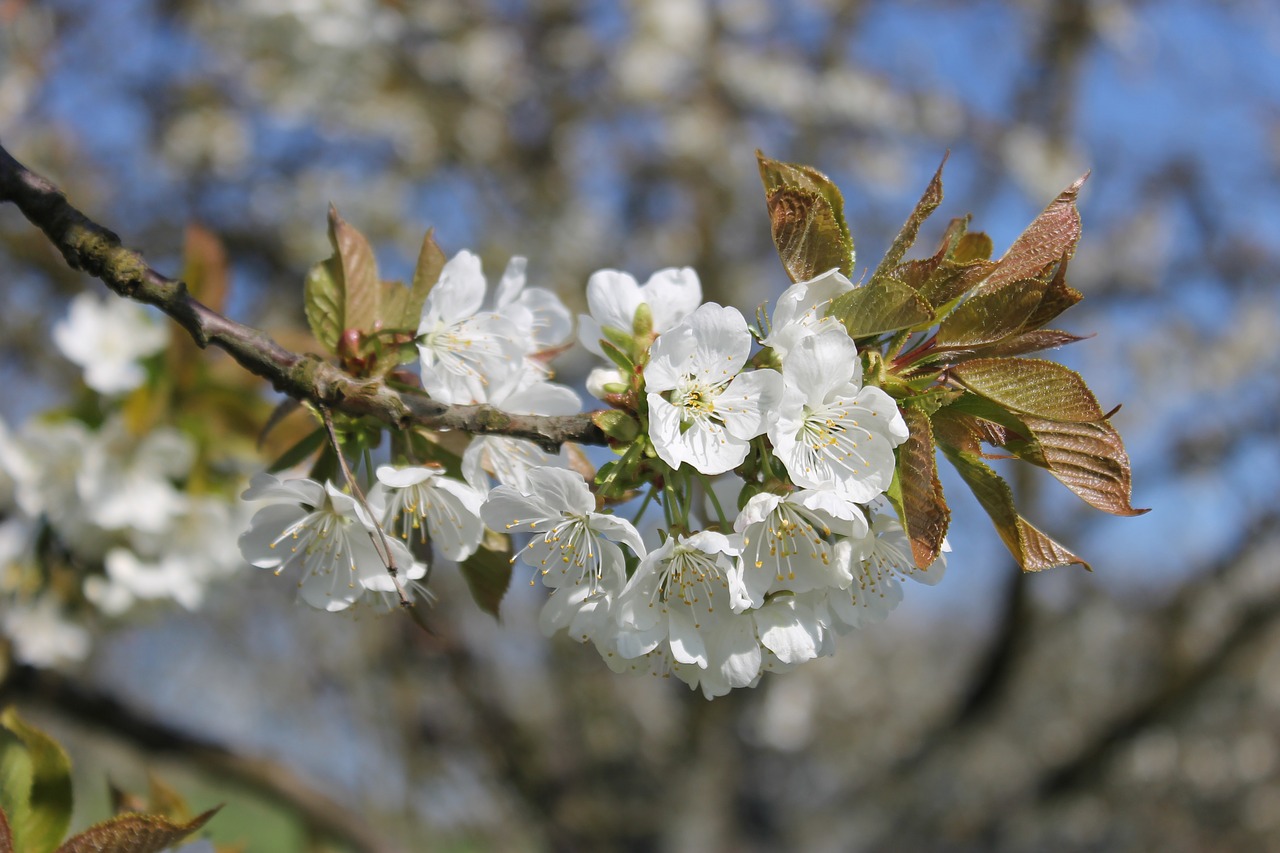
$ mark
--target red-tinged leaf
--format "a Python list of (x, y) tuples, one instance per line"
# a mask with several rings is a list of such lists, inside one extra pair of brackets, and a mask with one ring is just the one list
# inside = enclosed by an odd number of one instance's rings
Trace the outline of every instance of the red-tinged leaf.
[(194, 297), (216, 312), (224, 312), (228, 288), (228, 262), (225, 250), (221, 242), (215, 234), (202, 226), (193, 224), (187, 226), (184, 241), (184, 259), (183, 280)]
[(1059, 264), (1051, 281), (1045, 291), (1040, 304), (1028, 319), (1025, 326), (1027, 330), (1039, 329), (1056, 318), (1066, 310), (1081, 301), (1083, 294), (1066, 284), (1066, 273), (1068, 266), (1068, 261), (1065, 257)]
[(341, 218), (334, 206), (329, 207), (329, 236), (340, 264), (343, 280), (343, 329), (354, 329), (366, 333), (374, 331), (385, 322), (382, 303), (383, 289), (377, 271), (376, 260), (371, 246), (359, 231)]
[(1090, 569), (1085, 561), (1029, 523), (1016, 512), (1012, 492), (1006, 482), (1001, 478), (975, 454), (940, 445), (945, 454), (969, 487), (991, 519), (1000, 537), (1023, 571), (1032, 572), (1065, 565), (1078, 564)]
[(941, 177), (948, 155), (944, 155), (943, 159), (914, 209), (898, 233), (884, 257), (870, 278), (870, 282), (874, 283), (881, 279), (891, 277), (907, 251), (914, 245), (921, 225), (939, 206), (943, 198), (943, 190)]
[(187, 823), (175, 823), (157, 816), (131, 813), (118, 816), (99, 823), (69, 840), (57, 849), (57, 853), (157, 853), (182, 841), (200, 829), (220, 810), (221, 806), (207, 811)]
[(916, 566), (925, 569), (937, 559), (949, 525), (950, 513), (937, 472), (935, 446), (929, 417), (918, 408), (906, 406), (901, 410), (909, 430), (908, 440), (899, 447), (894, 479), (887, 494), (896, 510), (910, 541)]
[(964, 264), (976, 261), (984, 261), (989, 260), (993, 251), (993, 242), (989, 235), (983, 232), (969, 232), (960, 236), (949, 256), (952, 261), (960, 264)]
[(998, 267), (982, 286), (982, 292), (992, 292), (1017, 281), (1037, 277), (1050, 265), (1062, 259), (1071, 257), (1081, 234), (1081, 222), (1075, 203), (1079, 191), (1087, 177), (1087, 172), (1051, 202), (1012, 245), (1001, 260)]
[(1129, 459), (1119, 434), (1108, 422), (1066, 423), (1027, 416), (1024, 420), (1033, 437), (1032, 443), (1012, 439), (1007, 445), (1008, 449), (1025, 459), (1046, 468), (1061, 482), (1092, 506), (1114, 515), (1131, 516), (1145, 514), (1149, 509), (1135, 509), (1131, 502), (1131, 471)]
[(923, 261), (912, 261), (898, 267), (906, 284), (916, 290), (935, 310), (935, 316), (946, 312), (952, 305), (986, 278), (995, 267), (995, 261), (975, 260), (961, 264), (951, 260), (943, 260), (937, 263), (930, 259)]
[(485, 542), (472, 556), (459, 563), (460, 570), (477, 605), (495, 618), (499, 618), (500, 604), (510, 585), (512, 574), (509, 538), (487, 531)]
[(981, 453), (982, 431), (979, 425), (979, 419), (974, 416), (957, 410), (955, 406), (947, 406), (934, 413), (930, 419), (935, 442), (939, 447), (950, 448), (977, 456)]
[(908, 286), (892, 278), (883, 278), (847, 292), (833, 300), (827, 314), (838, 319), (846, 328), (851, 337), (858, 338), (930, 324), (935, 314), (930, 305)]
[(0, 716), (0, 792), (0, 800), (9, 822), (14, 847), (24, 853), (48, 853), (56, 848), (68, 828), (73, 807), (70, 760), (60, 745), (41, 730), (26, 724), (10, 706)]
[(950, 375), (970, 391), (1017, 413), (1032, 415), (1052, 420), (1079, 422), (1100, 421), (1104, 415), (1093, 394), (1078, 374), (1059, 364), (1037, 359), (1015, 358), (981, 358), (963, 362), (950, 369)]
[(1028, 354), (1054, 348), (1084, 340), (1090, 336), (1080, 336), (1057, 330), (1039, 329), (1021, 333), (984, 347), (981, 354), (985, 357), (1010, 357)]
[(1031, 279), (1011, 285), (993, 293), (981, 293), (973, 296), (962, 303), (943, 320), (939, 327), (936, 344), (943, 348), (973, 348), (1000, 341), (1017, 333), (1040, 304), (1047, 284), (1042, 281)]
[(415, 268), (410, 290), (410, 296), (405, 307), (405, 315), (399, 325), (417, 328), (422, 312), (422, 307), (431, 290), (437, 282), (447, 259), (443, 251), (434, 239), (434, 229), (429, 229), (424, 236)]
[(826, 175), (810, 167), (773, 160), (757, 152), (759, 170), (765, 191), (773, 238), (784, 267), (793, 281), (807, 280), (834, 268), (846, 275), (851, 275), (854, 262), (854, 244), (843, 215), (843, 200), (839, 191)]

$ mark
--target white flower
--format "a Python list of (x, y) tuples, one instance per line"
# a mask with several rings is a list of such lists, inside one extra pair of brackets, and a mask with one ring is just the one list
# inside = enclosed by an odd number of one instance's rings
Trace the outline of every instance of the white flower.
[[(783, 496), (765, 493), (753, 495), (735, 520), (734, 527), (743, 537), (742, 563), (744, 589), (752, 607), (762, 607), (766, 593), (784, 590), (799, 592), (827, 588), (847, 588), (853, 580), (850, 562), (853, 555), (861, 556), (869, 545), (867, 541), (868, 526), (862, 509), (831, 491), (802, 490)], [(847, 551), (839, 551), (842, 541)]]
[(526, 353), (531, 355), (552, 350), (567, 341), (572, 333), (572, 318), (568, 310), (556, 294), (544, 288), (525, 287), (526, 259), (518, 256), (511, 259), (494, 293), (493, 311), (512, 320), (520, 332), (520, 338), (526, 345)]
[(591, 370), (585, 382), (585, 387), (590, 394), (598, 399), (603, 399), (610, 393), (605, 386), (616, 385), (626, 386), (627, 381), (620, 370), (610, 367), (596, 367)]
[(418, 330), (423, 387), (432, 398), (444, 403), (467, 404), (487, 402), (509, 384), (519, 382), (527, 349), (526, 337), (512, 319), (494, 312), (480, 312), (485, 298), (486, 284), (479, 259), (468, 251), (462, 251), (446, 263), (437, 282), (425, 300)]
[[(462, 456), (462, 473), (465, 480), (479, 492), (486, 492), (490, 485), (488, 472), (492, 473), (501, 484), (513, 486), (522, 492), (529, 492), (527, 476), (530, 469), (543, 466), (562, 467), (568, 464), (565, 450), (558, 456), (547, 452), (530, 440), (497, 435), (474, 435)], [(573, 390), (563, 385), (546, 381), (539, 372), (526, 370), (524, 384), (502, 392), (490, 404), (513, 414), (550, 415), (567, 415), (581, 412), (581, 400)]]
[(837, 270), (833, 269), (810, 280), (793, 284), (779, 296), (772, 315), (770, 334), (763, 340), (763, 344), (776, 350), (780, 357), (785, 358), (792, 347), (804, 337), (834, 328), (844, 329), (836, 319), (825, 316), (832, 300), (838, 296), (853, 289), (853, 284)]
[(803, 337), (783, 360), (784, 389), (777, 419), (767, 430), (776, 454), (797, 486), (833, 490), (853, 500), (865, 503), (885, 491), (891, 483), (895, 463), (893, 449), (907, 439), (907, 427), (893, 399), (878, 387), (861, 387), (861, 362), (854, 343), (841, 328)]
[(480, 514), (487, 525), (500, 533), (534, 533), (533, 539), (512, 559), (520, 559), (539, 572), (545, 585), (554, 588), (577, 585), (586, 586), (589, 595), (620, 588), (625, 580), (625, 559), (618, 542), (625, 544), (638, 556), (643, 557), (646, 551), (639, 534), (631, 523), (613, 515), (596, 512), (595, 498), (581, 475), (564, 469), (545, 467), (528, 471), (528, 495), (511, 486), (498, 486), (490, 492)]
[(263, 472), (256, 476), (242, 498), (251, 501), (271, 501), (254, 515), (249, 528), (238, 540), (245, 559), (257, 567), (273, 569), (276, 574), (295, 569), (301, 576), (298, 581), (302, 600), (318, 609), (335, 611), (347, 608), (361, 597), (366, 588), (377, 591), (393, 591), (395, 587), (378, 548), (385, 541), (399, 570), (411, 580), (425, 569), (416, 565), (406, 546), (393, 536), (379, 537), (372, 520), (356, 501), (329, 483), (321, 484), (307, 478), (283, 481)]
[(771, 668), (794, 666), (820, 656), (831, 655), (834, 651), (834, 637), (821, 623), (818, 612), (808, 596), (796, 595), (779, 595), (770, 598), (762, 607), (747, 612), (754, 620), (758, 637), (762, 647), (771, 653), (770, 658), (775, 662)]
[(709, 676), (698, 676), (704, 690), (711, 695), (753, 682), (760, 672), (760, 649), (752, 619), (735, 612), (735, 608), (745, 604), (736, 559), (740, 548), (723, 534), (705, 530), (697, 534), (673, 536), (644, 558), (616, 602), (618, 628), (616, 651), (622, 658), (640, 657), (667, 643), (673, 660), (708, 671)]
[(854, 582), (848, 590), (829, 592), (824, 601), (829, 613), (828, 623), (837, 631), (843, 633), (860, 626), (881, 621), (901, 602), (903, 595), (900, 579), (907, 578), (932, 586), (942, 579), (946, 566), (946, 554), (951, 547), (944, 541), (939, 557), (928, 568), (916, 568), (909, 540), (900, 522), (892, 512), (883, 510), (873, 513), (871, 525), (870, 550), (864, 558), (853, 563)]
[(398, 534), (406, 543), (414, 533), (422, 542), (431, 541), (434, 549), (452, 561), (463, 561), (474, 553), (483, 537), (485, 530), (478, 514), (484, 497), (469, 485), (445, 476), (442, 470), (423, 467), (396, 468), (382, 465), (376, 472), (378, 482), (369, 493), (369, 504), (382, 514), (382, 520), (388, 532)]
[(11, 642), (14, 657), (20, 662), (37, 667), (51, 667), (64, 662), (75, 662), (84, 659), (90, 651), (90, 635), (84, 628), (64, 618), (61, 606), (54, 595), (46, 594), (33, 602), (8, 601), (0, 618), (0, 627)]
[(85, 370), (84, 381), (92, 389), (104, 394), (122, 393), (137, 387), (144, 381), (146, 374), (138, 361), (163, 349), (168, 343), (169, 332), (167, 326), (155, 322), (143, 305), (113, 296), (101, 299), (91, 293), (82, 293), (73, 299), (67, 317), (55, 324), (52, 334), (55, 343), (64, 356)]
[(660, 337), (653, 344), (645, 374), (651, 438), (658, 455), (674, 469), (686, 461), (705, 474), (719, 474), (740, 465), (747, 455), (750, 439), (764, 432), (782, 391), (782, 377), (774, 370), (757, 370), (739, 374), (750, 352), (751, 337), (740, 311), (708, 302)]
[(602, 270), (593, 274), (588, 282), (587, 293), (590, 316), (579, 315), (579, 340), (586, 349), (598, 355), (604, 355), (599, 342), (604, 337), (602, 328), (611, 328), (629, 336), (633, 335), (635, 314), (641, 304), (648, 304), (653, 318), (653, 333), (662, 334), (695, 310), (701, 302), (701, 287), (696, 272), (690, 268), (667, 268), (654, 273), (643, 287), (628, 273), (613, 270)]

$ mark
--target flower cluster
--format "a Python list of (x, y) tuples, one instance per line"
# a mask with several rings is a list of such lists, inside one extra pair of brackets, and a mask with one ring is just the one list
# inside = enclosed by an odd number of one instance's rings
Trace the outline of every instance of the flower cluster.
[[(466, 562), (493, 533), (514, 537), (514, 561), (532, 568), (550, 592), (539, 621), (543, 629), (595, 644), (612, 669), (675, 676), (711, 697), (755, 683), (764, 671), (782, 669), (833, 651), (835, 636), (881, 617), (901, 599), (900, 578), (938, 580), (945, 562), (918, 571), (900, 524), (881, 498), (893, 479), (896, 447), (907, 438), (907, 427), (892, 397), (864, 381), (862, 356), (842, 325), (824, 316), (830, 301), (853, 285), (836, 270), (792, 286), (777, 299), (767, 333), (751, 329), (738, 309), (702, 302), (699, 279), (690, 268), (658, 271), (643, 287), (627, 273), (601, 270), (587, 282), (589, 314), (578, 318), (582, 346), (612, 362), (593, 371), (587, 388), (636, 427), (612, 442), (618, 457), (589, 480), (567, 452), (552, 455), (527, 440), (475, 435), (452, 456), (431, 445), (424, 460), (405, 453), (379, 469), (366, 503), (328, 482), (260, 476), (243, 497), (263, 503), (239, 544), (249, 562), (295, 578), (303, 601), (325, 610), (343, 610), (370, 594), (383, 603), (424, 579), (430, 555)], [(491, 294), (476, 256), (464, 251), (448, 261), (423, 305), (416, 337), (423, 388), (446, 403), (486, 403), (517, 414), (571, 414), (582, 408), (574, 391), (550, 381), (546, 358), (563, 346), (572, 328), (567, 310), (550, 291), (525, 287), (523, 259), (513, 260)], [(641, 500), (631, 521), (610, 511)]]

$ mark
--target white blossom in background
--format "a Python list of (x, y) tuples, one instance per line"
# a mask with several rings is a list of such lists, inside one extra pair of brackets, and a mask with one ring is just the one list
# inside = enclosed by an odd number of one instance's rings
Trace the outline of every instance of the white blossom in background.
[(117, 394), (129, 391), (141, 385), (146, 375), (139, 361), (162, 350), (169, 341), (169, 327), (156, 321), (143, 305), (111, 295), (101, 298), (91, 293), (81, 293), (73, 299), (66, 317), (54, 325), (52, 335), (55, 344), (66, 358), (84, 369), (84, 381), (92, 389), (103, 394)]
[(482, 494), (467, 484), (446, 476), (441, 469), (418, 466), (402, 468), (381, 465), (376, 472), (378, 481), (368, 495), (368, 500), (389, 535), (397, 536), (406, 543), (415, 538), (424, 543), (430, 541), (434, 550), (450, 560), (461, 561), (472, 555), (479, 546), (484, 534), (484, 528), (478, 513), (484, 500)]
[(742, 314), (736, 309), (708, 302), (662, 335), (653, 344), (645, 374), (650, 423), (649, 433), (659, 457), (674, 469), (686, 461), (703, 474), (720, 474), (741, 464), (747, 456), (750, 439), (765, 432), (782, 394), (782, 376), (772, 369), (740, 372), (750, 353), (752, 338)]
[(352, 606), (367, 590), (392, 592), (396, 589), (378, 549), (386, 543), (398, 569), (407, 582), (425, 575), (425, 566), (415, 563), (407, 547), (394, 536), (378, 537), (373, 520), (358, 502), (329, 483), (322, 484), (308, 479), (281, 480), (269, 474), (259, 473), (242, 496), (243, 500), (268, 502), (252, 518), (249, 529), (238, 540), (245, 559), (256, 567), (297, 574), (301, 599), (315, 608), (332, 612)]
[(841, 328), (803, 337), (783, 360), (784, 393), (778, 408), (778, 418), (767, 430), (775, 451), (796, 486), (832, 490), (852, 500), (866, 503), (884, 492), (891, 483), (895, 465), (894, 448), (905, 441), (909, 432), (893, 398), (877, 387), (861, 385), (862, 365), (854, 343)]
[(425, 300), (417, 333), (423, 386), (432, 399), (451, 404), (486, 403), (506, 392), (509, 386), (520, 382), (529, 343), (513, 318), (491, 311), (483, 311), (487, 287), (479, 258), (468, 251), (461, 251), (444, 265), (439, 278)]
[(771, 318), (771, 328), (768, 336), (763, 339), (763, 344), (774, 349), (784, 360), (791, 348), (802, 338), (828, 330), (843, 328), (837, 319), (825, 316), (833, 299), (853, 289), (853, 283), (837, 270), (833, 269), (807, 281), (795, 283), (786, 289), (777, 299)]
[[(462, 457), (462, 474), (467, 483), (482, 493), (488, 493), (491, 474), (501, 484), (512, 486), (523, 492), (528, 492), (528, 471), (538, 467), (567, 467), (569, 448), (563, 448), (559, 454), (549, 453), (530, 440), (497, 435), (473, 435)], [(566, 386), (547, 381), (539, 370), (526, 370), (521, 384), (501, 393), (491, 404), (509, 413), (547, 416), (577, 414), (583, 406), (578, 394)]]
[(187, 496), (174, 484), (189, 475), (197, 450), (191, 437), (173, 428), (159, 427), (140, 437), (132, 435), (121, 418), (114, 418), (102, 426), (79, 460), (76, 481), (77, 496), (91, 522), (104, 530), (113, 531), (135, 530), (150, 534), (161, 534), (187, 509)]
[(46, 668), (83, 660), (91, 649), (91, 639), (87, 630), (67, 619), (57, 598), (49, 593), (33, 601), (9, 601), (0, 615), (0, 629), (10, 642), (13, 655), (18, 661), (32, 666)]
[(590, 315), (579, 315), (579, 340), (586, 349), (597, 355), (605, 355), (600, 345), (604, 328), (610, 328), (629, 336), (633, 334), (635, 314), (641, 304), (648, 305), (653, 319), (653, 333), (665, 333), (701, 305), (701, 284), (692, 268), (669, 268), (655, 272), (642, 287), (629, 273), (613, 270), (602, 270), (593, 274), (588, 281), (587, 296)]
[(480, 512), (485, 524), (502, 534), (533, 533), (531, 540), (515, 557), (538, 571), (544, 584), (554, 589), (573, 586), (585, 587), (589, 595), (621, 588), (626, 576), (624, 555), (618, 543), (626, 544), (636, 556), (644, 558), (646, 550), (639, 533), (627, 519), (596, 511), (596, 499), (580, 474), (564, 469), (547, 467), (532, 469), (528, 474), (529, 494), (503, 484), (490, 492)]

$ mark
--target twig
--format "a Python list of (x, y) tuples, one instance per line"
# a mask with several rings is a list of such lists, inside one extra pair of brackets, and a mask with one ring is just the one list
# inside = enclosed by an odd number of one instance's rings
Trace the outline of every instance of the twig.
[(380, 379), (358, 380), (317, 356), (287, 351), (262, 331), (232, 321), (193, 298), (183, 282), (165, 276), (148, 265), (139, 253), (124, 247), (116, 234), (91, 220), (69, 203), (57, 186), (25, 167), (0, 145), (0, 202), (11, 202), (46, 235), (72, 268), (90, 273), (118, 295), (156, 306), (185, 329), (200, 347), (216, 346), (228, 352), (243, 368), (270, 381), (275, 388), (293, 398), (355, 416), (372, 416), (399, 430), (417, 425), (435, 430), (459, 430), (474, 434), (496, 434), (531, 440), (553, 453), (566, 441), (603, 446), (607, 439), (586, 414), (559, 416), (512, 415), (486, 405), (472, 406), (445, 405), (422, 394), (396, 391)]

